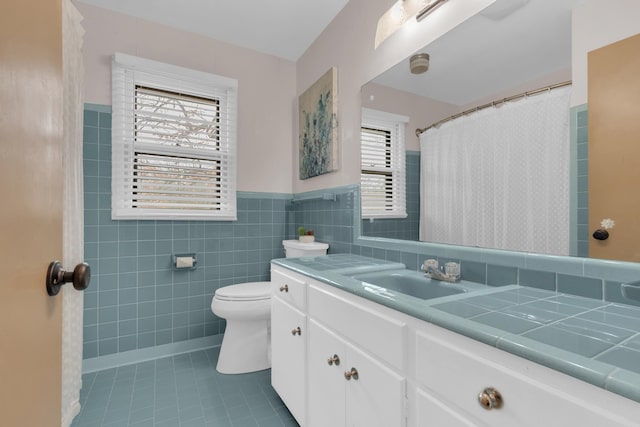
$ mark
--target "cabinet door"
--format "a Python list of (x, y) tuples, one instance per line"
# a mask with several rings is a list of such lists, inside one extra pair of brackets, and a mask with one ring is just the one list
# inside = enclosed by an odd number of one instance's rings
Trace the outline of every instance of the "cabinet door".
[(438, 399), (421, 389), (417, 389), (415, 400), (415, 422), (412, 424), (417, 427), (441, 427), (445, 426), (450, 427), (483, 427), (487, 425), (476, 420), (472, 420), (458, 409), (454, 409), (448, 406)]
[(354, 346), (347, 345), (347, 356), (342, 371), (357, 370), (357, 380), (354, 375), (351, 380), (346, 381), (346, 403), (347, 427), (375, 427), (406, 426), (406, 421), (404, 407), (406, 391), (405, 379), (378, 361)]
[[(345, 342), (332, 332), (320, 325), (315, 320), (309, 319), (309, 340), (308, 363), (309, 372), (308, 383), (308, 413), (309, 427), (335, 427), (345, 425), (345, 379), (344, 374), (346, 354), (346, 347)], [(331, 357), (331, 364), (328, 363)]]
[(272, 362), (271, 383), (299, 424), (305, 425), (305, 342), (307, 333), (306, 328), (306, 315), (279, 299), (274, 297), (271, 303), (271, 328), (272, 350)]
[[(453, 406), (458, 406), (471, 416), (493, 427), (582, 426), (638, 426), (637, 418), (633, 419), (625, 418), (624, 413), (617, 413), (615, 408), (605, 406), (605, 399), (613, 403), (608, 392), (557, 372), (448, 331), (430, 327), (430, 333), (418, 332), (416, 344), (416, 378), (426, 389), (432, 390)], [(478, 403), (478, 396), (487, 387), (494, 387), (501, 395), (503, 403), (502, 407), (490, 410), (485, 409)]]

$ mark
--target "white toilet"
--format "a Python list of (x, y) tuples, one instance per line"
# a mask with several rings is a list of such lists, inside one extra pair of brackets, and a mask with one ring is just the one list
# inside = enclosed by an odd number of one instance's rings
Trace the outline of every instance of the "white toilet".
[[(238, 374), (252, 372), (270, 368), (270, 282), (251, 282), (222, 287), (217, 290), (212, 300), (211, 308), (214, 314), (221, 318), (226, 319), (226, 327), (216, 368), (218, 372), (225, 374)], [(328, 244), (316, 242), (302, 243), (297, 240), (284, 240), (283, 244), (286, 258), (326, 255)]]

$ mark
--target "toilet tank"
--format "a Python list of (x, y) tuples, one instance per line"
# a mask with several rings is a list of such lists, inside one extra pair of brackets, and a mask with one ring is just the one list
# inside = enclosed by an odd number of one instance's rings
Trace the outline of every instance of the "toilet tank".
[(315, 242), (303, 243), (298, 240), (285, 240), (282, 242), (285, 250), (285, 257), (288, 258), (308, 256), (317, 256), (326, 255), (329, 245), (325, 243)]

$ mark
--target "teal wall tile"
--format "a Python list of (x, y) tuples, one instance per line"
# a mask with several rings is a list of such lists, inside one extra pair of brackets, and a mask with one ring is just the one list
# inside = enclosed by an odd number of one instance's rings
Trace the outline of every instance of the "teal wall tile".
[(137, 301), (137, 289), (133, 288), (129, 289), (120, 289), (118, 292), (118, 305), (129, 304), (135, 304)]
[(83, 329), (83, 336), (85, 339), (85, 341), (90, 342), (97, 341), (98, 337), (98, 332), (97, 325), (91, 325), (89, 326), (84, 326)]
[(603, 280), (580, 276), (575, 276), (562, 274), (558, 274), (557, 279), (557, 290), (559, 292), (601, 300), (603, 297)]
[(85, 125), (83, 129), (83, 139), (84, 143), (89, 144), (98, 144), (99, 140), (99, 129), (96, 127), (87, 126)]
[(98, 127), (99, 123), (99, 113), (91, 110), (85, 109), (84, 111), (84, 115), (83, 119), (85, 128), (86, 127)]
[(96, 341), (88, 342), (85, 340), (83, 344), (83, 358), (90, 358), (97, 357), (98, 355), (98, 347), (97, 349), (98, 342)]
[(137, 347), (137, 335), (131, 335), (127, 336), (120, 336), (118, 339), (118, 351), (121, 352), (135, 350)]
[(584, 111), (579, 111), (577, 114), (577, 126), (580, 127), (586, 127), (588, 124), (588, 114), (587, 110), (582, 110)]
[(111, 339), (98, 340), (98, 356), (105, 356), (111, 354), (118, 353), (118, 342), (117, 338), (109, 338)]
[(118, 332), (117, 327), (117, 322), (112, 322), (110, 323), (101, 323), (98, 327), (98, 336), (101, 341), (107, 339), (111, 339), (117, 337)]
[(465, 280), (479, 283), (486, 284), (487, 276), (487, 265), (483, 263), (471, 261), (467, 261), (463, 262), (460, 262), (461, 277)]
[(486, 284), (490, 286), (502, 286), (506, 285), (517, 284), (518, 278), (518, 269), (514, 267), (510, 267), (497, 265), (487, 264), (487, 280)]
[(519, 285), (548, 290), (552, 291), (556, 291), (556, 276), (555, 272), (523, 269), (519, 269)]

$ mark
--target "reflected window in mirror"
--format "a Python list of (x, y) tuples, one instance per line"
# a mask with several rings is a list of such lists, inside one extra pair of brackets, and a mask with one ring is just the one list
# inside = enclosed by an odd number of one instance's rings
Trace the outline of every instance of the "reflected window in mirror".
[(405, 129), (408, 121), (407, 117), (370, 109), (363, 109), (362, 113), (361, 136), (361, 194), (362, 218), (372, 220), (376, 219), (407, 218), (406, 208), (405, 159)]

